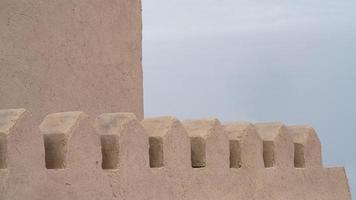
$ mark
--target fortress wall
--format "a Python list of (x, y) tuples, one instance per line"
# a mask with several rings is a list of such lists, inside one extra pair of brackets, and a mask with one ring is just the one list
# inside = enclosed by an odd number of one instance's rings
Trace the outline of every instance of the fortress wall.
[(322, 168), (320, 143), (314, 129), (304, 126), (295, 126), (289, 127), (279, 123), (256, 124), (242, 123), (221, 124), (217, 119), (186, 121), (182, 122), (172, 117), (149, 118), (139, 122), (131, 113), (109, 113), (94, 117), (81, 112), (70, 112), (49, 114), (39, 126), (30, 113), (22, 109), (0, 110), (0, 156), (2, 169), (0, 169), (0, 199), (9, 200), (25, 199), (42, 200), (50, 198), (54, 200), (93, 199), (111, 200), (116, 199), (151, 199), (224, 200), (239, 199), (274, 200), (278, 199), (313, 200), (351, 200), (347, 179), (343, 168)]
[(11, 110), (0, 110), (0, 134), (3, 138), (2, 146), (0, 149), (4, 149), (0, 157), (5, 157), (2, 161), (4, 167), (0, 171), (1, 181), (2, 185), (0, 187), (2, 191), (0, 194), (1, 199), (11, 199), (15, 200), (20, 199), (25, 199), (31, 196), (35, 199), (39, 198), (40, 191), (43, 185), (43, 179), (45, 171), (44, 152), (41, 136), (38, 131), (38, 125), (35, 121), (33, 116), (30, 113), (23, 109), (15, 109)]
[[(150, 118), (142, 121), (142, 125), (149, 139), (149, 165), (151, 173), (151, 182), (153, 190), (153, 199), (178, 199), (186, 195), (190, 189), (189, 188), (191, 184), (187, 181), (191, 175), (190, 171), (191, 166), (190, 141), (188, 134), (181, 122), (173, 117), (160, 117), (158, 118)], [(161, 183), (163, 184), (156, 184)]]
[(23, 107), (28, 109), (39, 123), (47, 114), (72, 110), (81, 110), (93, 116), (108, 112), (134, 112), (139, 119), (143, 119), (143, 90), (141, 42), (142, 36), (141, 4), (140, 0), (112, 0), (108, 1), (96, 0), (33, 0), (29, 1), (15, 0), (0, 0), (0, 93), (4, 98), (0, 98), (0, 109), (16, 108)]
[(296, 176), (296, 170), (294, 167), (294, 149), (292, 139), (286, 127), (281, 123), (263, 123), (254, 125), (263, 143), (263, 153), (264, 169), (259, 171), (259, 181), (257, 187), (257, 199), (304, 199), (304, 191), (300, 188), (303, 184), (302, 176)]
[[(149, 199), (153, 191), (149, 191), (149, 188), (158, 183), (153, 183), (148, 160), (149, 158), (148, 153), (149, 151), (148, 138), (142, 126), (133, 114), (123, 113), (114, 113), (112, 114), (103, 114), (96, 119), (95, 125), (96, 133), (100, 135), (101, 139), (101, 155), (99, 162), (102, 166), (102, 158), (106, 158), (108, 163), (113, 160), (117, 160), (116, 165), (107, 165), (103, 171), (101, 166), (100, 168), (102, 175), (107, 179), (105, 183), (101, 184), (102, 187), (106, 187), (110, 192), (107, 192), (111, 195), (108, 199)], [(114, 143), (112, 138), (107, 138), (108, 136), (116, 138)], [(95, 149), (99, 152), (100, 152), (100, 149)]]

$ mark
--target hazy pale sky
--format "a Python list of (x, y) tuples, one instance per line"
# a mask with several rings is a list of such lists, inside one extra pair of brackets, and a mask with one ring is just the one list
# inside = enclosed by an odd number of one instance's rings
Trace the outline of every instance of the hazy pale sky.
[(145, 90), (145, 116), (174, 115), (181, 119), (217, 117), (222, 121), (282, 121), (288, 125), (297, 124), (310, 124), (316, 129), (322, 142), (325, 166), (345, 165), (349, 177), (352, 193), (356, 195), (356, 55), (356, 0), (298, 0), (294, 1), (220, 0), (143, 0), (143, 9), (144, 27), (143, 55)]

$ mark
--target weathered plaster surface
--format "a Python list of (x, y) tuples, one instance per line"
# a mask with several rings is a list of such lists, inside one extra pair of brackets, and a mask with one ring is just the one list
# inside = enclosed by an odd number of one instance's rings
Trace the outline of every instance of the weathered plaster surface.
[[(280, 123), (254, 124), (242, 123), (221, 124), (217, 119), (186, 121), (182, 122), (173, 117), (150, 118), (139, 121), (131, 113), (109, 113), (94, 117), (81, 112), (69, 112), (49, 114), (39, 126), (30, 113), (23, 109), (0, 110), (0, 134), (6, 143), (1, 143), (0, 152), (6, 167), (0, 170), (0, 200), (44, 200), (49, 198), (53, 200), (90, 200), (139, 199), (156, 200), (163, 199), (212, 200), (251, 199), (264, 200), (351, 200), (347, 179), (343, 167), (323, 168), (321, 161), (321, 149), (319, 140), (314, 130), (306, 126), (285, 126)], [(266, 150), (273, 154), (272, 167), (265, 168)], [(53, 158), (58, 159), (58, 155), (63, 155), (63, 162), (54, 168), (45, 167), (50, 163), (54, 164)], [(200, 159), (205, 156), (205, 163), (198, 168), (192, 168), (194, 159)], [(202, 148), (196, 148), (197, 142), (191, 142), (193, 138), (199, 138), (206, 145)], [(266, 148), (264, 141), (271, 141), (273, 148)], [(295, 151), (295, 143), (303, 146), (302, 150)], [(238, 165), (231, 165), (232, 159), (238, 159)], [(61, 140), (47, 140), (59, 136), (63, 136)], [(240, 148), (231, 147), (231, 141)], [(46, 154), (54, 155), (47, 160)], [(52, 154), (59, 151), (65, 152), (62, 154)], [(295, 167), (296, 162), (302, 167)], [(104, 140), (108, 137), (112, 140)]]
[[(140, 0), (0, 0), (0, 110), (0, 123), (0, 200), (113, 200), (117, 199), (134, 200), (230, 200), (234, 199), (249, 200), (351, 200), (347, 179), (343, 167), (327, 168), (322, 167), (320, 142), (314, 130), (305, 126), (288, 127), (279, 123), (256, 124), (242, 123), (221, 124), (217, 119), (186, 121), (182, 122), (173, 117), (143, 119), (143, 99), (141, 53), (141, 36), (142, 28)], [(83, 111), (67, 112), (73, 110)]]
[(37, 120), (43, 119), (44, 116), (50, 113), (72, 110), (82, 110), (89, 114), (97, 115), (106, 112), (134, 112), (139, 119), (143, 119), (143, 99), (141, 53), (141, 2), (137, 0), (111, 0), (107, 1), (97, 0), (33, 0), (29, 1), (17, 0), (0, 0), (0, 95), (0, 109), (16, 108), (23, 107), (31, 111)]

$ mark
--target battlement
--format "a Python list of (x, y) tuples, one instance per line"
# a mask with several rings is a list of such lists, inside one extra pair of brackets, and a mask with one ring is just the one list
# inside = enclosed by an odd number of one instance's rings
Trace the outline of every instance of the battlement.
[(322, 164), (321, 147), (318, 137), (313, 128), (306, 126), (286, 126), (281, 123), (263, 123), (259, 124), (241, 123), (223, 124), (216, 119), (181, 121), (173, 117), (150, 118), (140, 121), (131, 113), (109, 113), (98, 116), (90, 116), (82, 112), (67, 112), (51, 114), (45, 117), (40, 126), (26, 109), (13, 109), (11, 110), (0, 110), (0, 199), (8, 200), (25, 199), (61, 199), (99, 199), (103, 200), (110, 199), (180, 199), (198, 200), (265, 199), (277, 200), (289, 199), (351, 200), (347, 179), (343, 167), (324, 168)]
[[(46, 1), (0, 0), (0, 80), (0, 108), (27, 108), (19, 109), (0, 110), (0, 200), (219, 200), (352, 200), (344, 167), (323, 168), (320, 142), (313, 128), (306, 126), (286, 126), (281, 123), (235, 123), (225, 124), (216, 119), (181, 121), (173, 117), (144, 118), (142, 59), (142, 15), (141, 0), (94, 0), (84, 1), (72, 0), (66, 1), (60, 0)], [(121, 113), (107, 113), (113, 111)]]

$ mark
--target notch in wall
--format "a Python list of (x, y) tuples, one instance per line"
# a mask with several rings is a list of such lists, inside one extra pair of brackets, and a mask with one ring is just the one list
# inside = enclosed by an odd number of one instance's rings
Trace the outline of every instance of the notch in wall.
[(61, 169), (65, 168), (66, 164), (67, 143), (66, 135), (62, 134), (46, 134), (48, 135), (44, 135), (45, 156), (45, 160), (46, 168), (49, 169)]
[(294, 143), (294, 167), (297, 168), (305, 168), (305, 162), (304, 149), (304, 145), (299, 143)]
[(193, 168), (202, 168), (206, 167), (206, 142), (204, 138), (200, 137), (192, 137), (191, 140), (191, 163)]
[(240, 168), (242, 167), (241, 154), (241, 149), (240, 142), (237, 140), (231, 140), (229, 141), (230, 153), (230, 168)]
[(163, 167), (164, 158), (163, 149), (163, 141), (161, 137), (149, 137), (149, 155), (150, 167), (153, 168), (158, 168)]
[(265, 168), (269, 168), (274, 167), (275, 163), (275, 157), (274, 146), (274, 142), (272, 141), (263, 141), (263, 156), (264, 164)]
[(7, 167), (7, 139), (5, 134), (0, 134), (0, 170), (2, 169), (6, 169)]
[(119, 149), (118, 136), (116, 135), (103, 135), (99, 138), (101, 138), (101, 142), (102, 162), (102, 169), (110, 170), (111, 169), (117, 169), (119, 164)]

